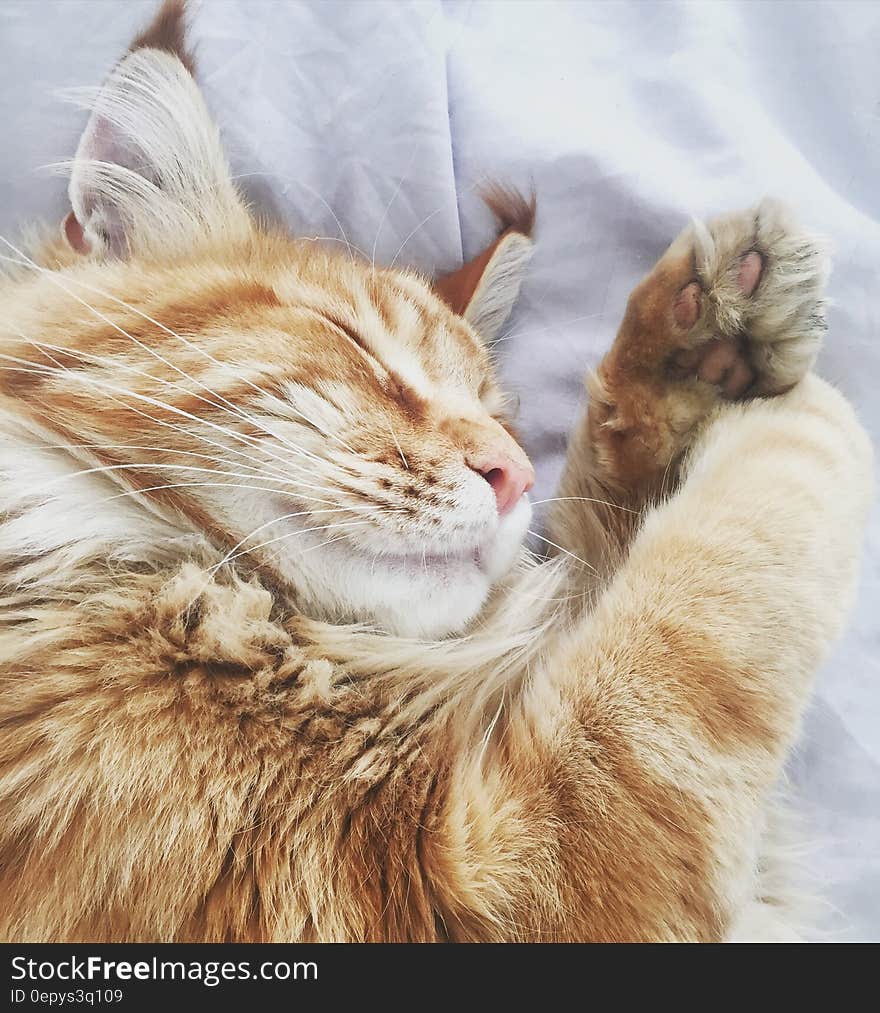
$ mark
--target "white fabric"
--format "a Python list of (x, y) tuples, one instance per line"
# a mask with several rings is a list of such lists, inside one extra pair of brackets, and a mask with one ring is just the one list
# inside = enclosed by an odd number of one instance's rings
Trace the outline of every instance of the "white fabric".
[[(837, 248), (830, 333), (819, 368), (854, 400), (875, 437), (880, 433), (880, 285), (880, 108), (877, 87), (880, 5), (873, 2), (739, 3), (365, 2), (311, 3), (210, 0), (193, 4), (193, 34), (205, 95), (223, 130), (232, 162), (252, 196), (300, 233), (347, 239), (378, 260), (447, 270), (485, 243), (493, 227), (474, 190), (486, 174), (539, 190), (538, 248), (523, 296), (499, 349), (504, 376), (521, 398), (524, 441), (539, 471), (535, 499), (552, 495), (568, 430), (581, 404), (581, 376), (610, 343), (629, 291), (691, 214), (700, 216), (750, 203), (765, 192), (788, 198), (811, 225), (831, 236)], [(838, 913), (834, 933), (841, 938), (880, 939), (880, 627), (880, 515), (874, 512), (859, 600), (849, 631), (818, 676), (818, 692), (792, 770), (820, 850), (816, 860)], [(0, 8), (0, 98), (5, 139), (0, 152), (0, 227), (6, 236), (35, 215), (62, 217), (64, 183), (33, 170), (73, 153), (83, 116), (52, 99), (54, 86), (96, 85), (155, 7), (152, 2), (4, 0)]]

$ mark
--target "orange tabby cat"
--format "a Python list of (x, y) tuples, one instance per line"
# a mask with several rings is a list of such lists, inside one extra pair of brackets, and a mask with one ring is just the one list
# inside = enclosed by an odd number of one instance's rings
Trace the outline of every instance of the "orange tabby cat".
[(773, 203), (686, 230), (632, 296), (616, 341), (591, 384), (591, 409), (575, 433), (548, 537), (560, 553), (540, 564), (523, 551), (532, 469), (511, 428), (486, 346), (509, 312), (528, 253), (532, 208), (508, 192), (492, 198), (508, 230), (482, 256), (439, 284), (297, 241), (257, 223), (238, 197), (183, 49), (182, 3), (171, 1), (104, 83), (74, 162), (64, 236), (30, 256), (12, 244), (1, 251), (17, 271), (0, 289), (0, 671), (0, 936), (7, 940), (698, 940), (792, 935), (788, 909), (766, 891), (773, 791), (800, 720), (816, 665), (841, 625), (851, 595), (870, 484), (871, 448), (844, 398), (808, 372), (824, 332), (822, 250)]

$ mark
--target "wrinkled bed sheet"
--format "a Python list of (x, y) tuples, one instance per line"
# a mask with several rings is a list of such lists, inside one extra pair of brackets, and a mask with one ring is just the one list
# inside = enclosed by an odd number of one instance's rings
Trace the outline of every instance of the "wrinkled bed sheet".
[[(523, 296), (498, 348), (503, 375), (520, 398), (523, 440), (538, 468), (537, 500), (553, 494), (568, 431), (582, 404), (581, 376), (609, 344), (629, 291), (691, 214), (703, 216), (772, 194), (788, 198), (836, 246), (830, 333), (819, 369), (854, 401), (875, 438), (880, 437), (880, 76), (880, 5), (872, 2), (740, 3), (364, 2), (309, 3), (210, 0), (193, 4), (192, 29), (205, 95), (222, 128), (235, 172), (253, 199), (302, 234), (349, 242), (380, 262), (449, 270), (487, 241), (493, 226), (475, 191), (487, 175), (537, 188), (540, 202), (537, 250)], [(819, 672), (817, 695), (790, 771), (817, 850), (813, 858), (833, 906), (835, 938), (880, 939), (880, 515), (874, 510), (857, 605), (848, 632)], [(62, 216), (65, 183), (39, 167), (72, 155), (83, 116), (52, 97), (57, 86), (96, 84), (151, 13), (153, 2), (4, 0), (0, 5), (0, 227), (7, 236), (36, 215)]]

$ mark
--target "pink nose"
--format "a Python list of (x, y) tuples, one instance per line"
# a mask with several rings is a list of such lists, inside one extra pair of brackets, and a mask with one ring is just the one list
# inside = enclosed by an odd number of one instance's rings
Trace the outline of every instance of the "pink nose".
[(469, 460), (469, 465), (473, 470), (482, 475), (492, 488), (495, 495), (499, 515), (503, 515), (510, 511), (520, 499), (534, 484), (534, 470), (529, 463), (519, 463), (505, 454), (498, 454)]

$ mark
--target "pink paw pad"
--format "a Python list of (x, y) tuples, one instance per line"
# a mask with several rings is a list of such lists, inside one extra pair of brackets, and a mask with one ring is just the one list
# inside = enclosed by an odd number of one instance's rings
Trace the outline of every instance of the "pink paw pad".
[(743, 343), (739, 338), (724, 337), (713, 340), (705, 349), (696, 375), (703, 381), (720, 387), (724, 398), (736, 399), (744, 395), (755, 379), (755, 372), (745, 357)]
[[(681, 348), (670, 357), (667, 366), (670, 376), (679, 379), (694, 377), (718, 388), (722, 398), (733, 400), (745, 397), (755, 381), (756, 373), (748, 358), (748, 340), (743, 336), (720, 336), (690, 348)], [(703, 292), (699, 282), (691, 281), (681, 288), (673, 303), (673, 318), (678, 328), (687, 332), (696, 326), (702, 311)], [(752, 249), (741, 256), (736, 267), (736, 281), (740, 294), (746, 297), (753, 295), (761, 281), (765, 265), (764, 256)]]
[(701, 302), (702, 292), (699, 283), (695, 281), (686, 285), (678, 294), (673, 305), (673, 314), (676, 324), (680, 327), (688, 330), (694, 326), (701, 312)]
[(760, 282), (764, 265), (763, 259), (757, 251), (751, 251), (742, 257), (739, 267), (737, 282), (741, 294), (748, 296), (752, 295)]

